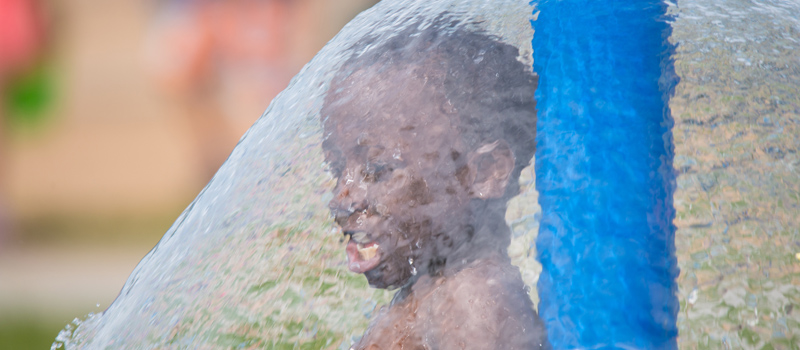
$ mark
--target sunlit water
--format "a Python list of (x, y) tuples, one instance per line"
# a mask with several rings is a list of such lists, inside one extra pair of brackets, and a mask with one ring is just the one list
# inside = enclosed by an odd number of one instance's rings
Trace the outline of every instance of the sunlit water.
[[(652, 347), (788, 349), (800, 347), (800, 258), (800, 175), (800, 82), (800, 5), (794, 1), (687, 1), (639, 6), (615, 3), (590, 5), (574, 1), (542, 2), (536, 7), (517, 1), (384, 1), (355, 19), (313, 59), (248, 132), (221, 170), (132, 274), (116, 301), (106, 311), (66, 328), (53, 345), (74, 349), (227, 348), (346, 349), (363, 334), (379, 307), (390, 300), (392, 292), (369, 288), (363, 276), (348, 271), (341, 232), (333, 221), (328, 206), (335, 183), (322, 154), (323, 133), (319, 113), (332, 77), (351, 54), (352, 45), (367, 35), (375, 37), (376, 46), (412, 24), (428, 26), (442, 13), (459, 23), (458, 28), (489, 33), (520, 49), (520, 59), (540, 73), (538, 157), (520, 176), (520, 195), (510, 201), (505, 215), (513, 236), (508, 252), (538, 306), (555, 348)], [(562, 60), (561, 70), (549, 65)], [(552, 87), (573, 89), (553, 93)], [(545, 256), (544, 273), (538, 259)]]

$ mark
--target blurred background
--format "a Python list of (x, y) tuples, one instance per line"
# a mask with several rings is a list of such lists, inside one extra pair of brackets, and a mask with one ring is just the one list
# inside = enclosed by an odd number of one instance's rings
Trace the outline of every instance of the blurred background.
[(0, 0), (0, 217), (0, 349), (47, 349), (58, 333), (71, 319), (104, 310), (115, 298), (134, 266), (154, 245), (215, 172), (243, 134), (306, 62), (354, 16), (378, 1), (371, 0), (29, 0)]

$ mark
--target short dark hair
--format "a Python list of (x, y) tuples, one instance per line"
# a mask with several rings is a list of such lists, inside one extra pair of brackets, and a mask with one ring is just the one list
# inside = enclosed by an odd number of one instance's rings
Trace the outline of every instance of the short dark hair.
[[(474, 150), (483, 145), (501, 139), (507, 141), (515, 156), (515, 166), (506, 190), (506, 199), (519, 193), (518, 180), (521, 170), (529, 164), (536, 148), (536, 105), (534, 94), (539, 80), (531, 69), (518, 60), (519, 49), (487, 34), (455, 28), (455, 23), (439, 22), (422, 29), (417, 25), (412, 25), (383, 42), (375, 43), (376, 38), (368, 38), (354, 45), (351, 49), (355, 53), (343, 65), (334, 78), (324, 104), (329, 105), (340, 99), (347, 99), (347, 94), (360, 93), (346, 87), (351, 86), (377, 88), (381, 85), (382, 74), (389, 74), (399, 66), (412, 73), (407, 78), (424, 80), (427, 85), (435, 84), (436, 90), (444, 99), (443, 109), (448, 109), (445, 114), (458, 116), (456, 124), (463, 140), (469, 150)], [(356, 84), (351, 80), (367, 79)], [(358, 74), (365, 71), (377, 74)], [(323, 108), (323, 120), (327, 117)]]

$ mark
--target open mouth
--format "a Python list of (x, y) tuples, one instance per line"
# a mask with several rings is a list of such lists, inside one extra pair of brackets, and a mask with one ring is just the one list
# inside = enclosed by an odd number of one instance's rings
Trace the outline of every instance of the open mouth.
[(370, 241), (365, 233), (361, 232), (345, 232), (345, 235), (349, 235), (350, 239), (346, 248), (346, 252), (348, 259), (348, 266), (351, 271), (358, 273), (363, 273), (369, 271), (378, 265), (380, 261), (380, 255), (379, 246), (375, 241)]

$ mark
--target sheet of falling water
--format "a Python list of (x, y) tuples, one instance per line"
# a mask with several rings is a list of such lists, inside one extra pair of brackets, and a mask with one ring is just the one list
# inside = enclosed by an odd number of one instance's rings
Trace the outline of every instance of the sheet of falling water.
[[(274, 100), (259, 121), (251, 128), (210, 183), (178, 219), (157, 246), (137, 266), (115, 302), (105, 312), (76, 321), (62, 332), (54, 345), (71, 349), (144, 348), (173, 349), (259, 348), (346, 349), (363, 331), (379, 305), (388, 303), (390, 292), (369, 288), (363, 276), (347, 271), (342, 235), (333, 222), (328, 205), (335, 181), (327, 170), (321, 147), (322, 135), (319, 112), (332, 77), (349, 55), (353, 43), (370, 35), (377, 44), (411, 24), (425, 26), (438, 19), (452, 20), (458, 28), (489, 33), (503, 42), (520, 48), (518, 60), (531, 67), (530, 21), (534, 9), (525, 1), (500, 1), (385, 1), (355, 18), (292, 81), (289, 87)], [(521, 180), (524, 194), (514, 201), (508, 215), (515, 237), (510, 250), (516, 264), (523, 267), (524, 281), (533, 288), (538, 272), (531, 245), (535, 238), (537, 205), (531, 168), (525, 170)]]
[(688, 0), (670, 7), (676, 16), (671, 40), (678, 45), (674, 68), (681, 79), (670, 105), (674, 117), (675, 167), (678, 174), (674, 205), (676, 209), (676, 247), (681, 273), (679, 279), (681, 310), (678, 320), (680, 347), (690, 349), (793, 349), (800, 346), (800, 257), (800, 181), (800, 59), (798, 55), (800, 31), (800, 7), (796, 2), (775, 0), (761, 2), (732, 0), (708, 2)]

